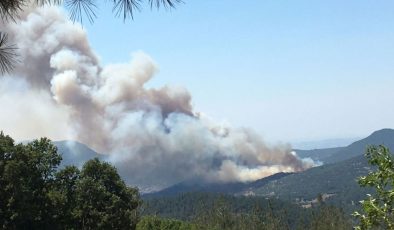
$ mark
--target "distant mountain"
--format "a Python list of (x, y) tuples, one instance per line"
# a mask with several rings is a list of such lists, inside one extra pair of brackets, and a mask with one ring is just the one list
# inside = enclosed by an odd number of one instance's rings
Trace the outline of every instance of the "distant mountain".
[(297, 149), (309, 150), (316, 149), (323, 149), (339, 147), (344, 147), (362, 138), (332, 138), (334, 139), (329, 139), (314, 141), (292, 142), (292, 146)]
[(359, 187), (356, 181), (357, 178), (362, 175), (366, 175), (371, 169), (364, 156), (358, 156), (351, 159), (333, 164), (329, 164), (317, 167), (276, 180), (270, 182), (265, 185), (258, 188), (253, 191), (256, 195), (271, 196), (284, 199), (313, 199), (320, 193), (330, 193), (334, 194), (343, 193), (354, 192), (353, 187)]
[(389, 148), (394, 150), (394, 129), (383, 129), (373, 132), (372, 134), (365, 138), (355, 142), (345, 147), (330, 148), (324, 149), (303, 150), (299, 150), (295, 149), (296, 153), (302, 158), (309, 157), (315, 160), (321, 161), (325, 164), (339, 162), (356, 156), (363, 155), (368, 145), (378, 145), (382, 144)]
[(367, 193), (372, 193), (373, 191), (369, 188), (361, 188), (357, 182), (357, 178), (361, 176), (366, 175), (372, 170), (364, 156), (357, 156), (347, 160), (333, 164), (329, 164), (313, 168), (303, 172), (294, 174), (274, 181), (272, 181), (261, 187), (247, 192), (260, 196), (272, 197), (293, 202), (305, 203), (307, 201), (311, 201), (317, 198), (318, 194), (324, 194), (329, 197), (328, 202), (335, 204), (350, 212), (354, 209), (353, 205), (358, 205), (358, 201), (359, 201), (365, 198)]
[(369, 136), (353, 143), (346, 147), (326, 149), (302, 151), (296, 151), (300, 156), (313, 158), (328, 162), (328, 164), (284, 177), (270, 182), (259, 188), (243, 192), (262, 196), (273, 197), (289, 201), (301, 203), (315, 199), (320, 194), (324, 194), (329, 197), (328, 201), (342, 207), (349, 212), (355, 209), (353, 206), (358, 204), (359, 201), (365, 198), (366, 194), (374, 192), (369, 188), (361, 188), (357, 182), (357, 178), (364, 175), (373, 170), (363, 155), (368, 145), (377, 145), (382, 144), (394, 151), (394, 129), (383, 129), (373, 133)]
[(87, 161), (96, 157), (102, 159), (104, 155), (101, 155), (96, 152), (87, 146), (79, 142), (73, 141), (56, 141), (52, 143), (58, 148), (58, 152), (62, 155), (63, 160), (62, 158), (61, 167), (63, 167), (69, 165), (74, 165), (78, 167), (80, 167)]
[(273, 180), (277, 180), (281, 178), (293, 174), (291, 173), (285, 173), (281, 172), (283, 173), (278, 173), (255, 181), (247, 183), (240, 182), (226, 183), (210, 183), (199, 181), (188, 181), (179, 183), (157, 192), (152, 193), (144, 195), (147, 197), (151, 197), (172, 196), (177, 195), (181, 193), (196, 192), (224, 193), (229, 194), (236, 194), (255, 189), (259, 188), (263, 186), (269, 182)]
[(326, 163), (330, 163), (342, 161), (357, 156), (364, 154), (367, 146), (372, 145), (384, 145), (390, 149), (390, 150), (394, 150), (394, 129), (383, 129), (374, 132), (369, 136), (365, 138), (355, 142), (333, 154), (333, 155), (326, 159)]
[(335, 147), (335, 148), (315, 149), (310, 150), (306, 150), (294, 149), (298, 156), (302, 158), (308, 158), (308, 157), (314, 160), (315, 161), (319, 161), (325, 163), (329, 161), (335, 154), (346, 147)]
[[(312, 201), (320, 194), (324, 194), (328, 202), (332, 203), (344, 208), (348, 212), (354, 210), (359, 200), (364, 199), (366, 194), (373, 192), (369, 189), (360, 187), (357, 182), (358, 177), (366, 174), (372, 170), (363, 155), (367, 146), (383, 144), (394, 152), (394, 129), (383, 129), (373, 133), (367, 137), (344, 147), (308, 150), (295, 150), (300, 157), (310, 157), (315, 160), (319, 160), (325, 163), (324, 165), (317, 167), (298, 173), (280, 173), (249, 183), (203, 183), (200, 181), (189, 181), (176, 184), (158, 192), (144, 195), (144, 197), (149, 198), (168, 196), (174, 196), (182, 193), (195, 192), (200, 192), (223, 193), (235, 195), (253, 195), (276, 198), (288, 201), (302, 205)], [(75, 165), (79, 167), (88, 160), (97, 157), (104, 159), (104, 155), (100, 155), (93, 150), (82, 143), (71, 141), (59, 141), (54, 143), (63, 157), (62, 166), (69, 165)]]
[(361, 188), (356, 181), (358, 177), (368, 174), (372, 169), (369, 165), (364, 157), (360, 155), (344, 161), (312, 168), (306, 171), (298, 173), (280, 173), (249, 183), (210, 184), (182, 183), (172, 186), (159, 192), (143, 195), (144, 198), (170, 197), (191, 192), (200, 192), (221, 193), (245, 196), (260, 196), (277, 199), (299, 204), (301, 206), (307, 206), (314, 203), (320, 193), (326, 198), (325, 202), (330, 203), (342, 208), (348, 213), (350, 213), (358, 208), (359, 201), (365, 198), (368, 193), (373, 193), (372, 189), (368, 188)]
[(274, 196), (281, 199), (295, 200), (296, 199), (313, 199), (320, 193), (334, 194), (336, 200), (346, 200), (346, 202), (354, 202), (360, 200), (365, 194), (365, 190), (360, 189), (356, 181), (358, 176), (365, 175), (369, 172), (370, 168), (363, 155), (367, 146), (383, 144), (389, 148), (394, 150), (394, 129), (383, 129), (373, 133), (369, 136), (344, 147), (308, 150), (295, 150), (301, 158), (309, 157), (315, 160), (322, 161), (325, 165), (313, 168), (303, 172), (294, 174), (288, 173), (280, 173), (249, 183), (203, 183), (200, 181), (190, 181), (177, 184), (155, 193), (149, 194), (149, 196), (169, 196), (187, 192), (209, 192), (233, 194)]

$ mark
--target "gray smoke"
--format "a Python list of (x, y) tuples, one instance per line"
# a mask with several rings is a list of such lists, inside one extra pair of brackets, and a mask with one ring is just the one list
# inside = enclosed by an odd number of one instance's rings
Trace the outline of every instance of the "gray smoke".
[[(231, 127), (227, 125), (218, 123), (205, 116), (195, 112), (191, 104), (192, 97), (185, 88), (166, 86), (159, 88), (149, 88), (145, 86), (157, 71), (157, 66), (151, 58), (142, 52), (135, 53), (131, 62), (102, 66), (90, 46), (85, 33), (81, 27), (70, 22), (60, 10), (54, 7), (47, 7), (32, 10), (21, 16), (21, 22), (4, 25), (20, 49), (21, 64), (17, 69), (13, 77), (23, 79), (27, 84), (30, 91), (45, 92), (52, 97), (49, 104), (67, 111), (67, 124), (73, 130), (74, 138), (102, 153), (118, 168), (123, 176), (129, 183), (141, 186), (164, 186), (184, 180), (199, 178), (212, 181), (252, 181), (279, 172), (297, 172), (312, 167), (315, 163), (309, 159), (300, 159), (291, 149), (289, 145), (268, 146), (259, 135), (248, 129)], [(43, 126), (60, 125), (45, 122)]]

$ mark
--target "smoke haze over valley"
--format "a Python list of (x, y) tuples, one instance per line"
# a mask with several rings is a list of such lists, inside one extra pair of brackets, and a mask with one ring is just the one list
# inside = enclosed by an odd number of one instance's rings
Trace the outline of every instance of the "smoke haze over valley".
[(44, 7), (25, 11), (18, 23), (11, 22), (5, 25), (6, 30), (18, 47), (20, 62), (13, 74), (0, 80), (0, 104), (7, 109), (0, 117), (4, 131), (13, 135), (26, 138), (45, 136), (55, 139), (63, 139), (78, 140), (104, 155), (106, 160), (114, 164), (128, 183), (144, 187), (154, 186), (163, 187), (185, 180), (196, 179), (219, 182), (251, 181), (280, 172), (300, 172), (318, 164), (310, 159), (302, 159), (293, 152), (288, 144), (271, 145), (266, 143), (261, 136), (251, 129), (233, 127), (223, 122), (217, 122), (193, 108), (192, 96), (186, 88), (167, 85), (159, 87), (146, 87), (158, 70), (158, 64), (147, 54), (141, 51), (135, 52), (129, 62), (103, 65), (90, 45), (85, 32), (80, 26), (69, 21), (62, 11), (55, 7)]

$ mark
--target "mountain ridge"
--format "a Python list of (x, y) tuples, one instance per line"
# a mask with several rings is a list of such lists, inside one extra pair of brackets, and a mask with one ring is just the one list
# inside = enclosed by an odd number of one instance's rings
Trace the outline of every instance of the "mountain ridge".
[(61, 140), (63, 141), (54, 141), (53, 143), (57, 148), (62, 157), (61, 167), (64, 167), (70, 165), (74, 165), (78, 167), (82, 167), (83, 164), (87, 161), (96, 157), (100, 158), (98, 159), (103, 159), (103, 155), (96, 152), (92, 149), (86, 145), (77, 141)]
[[(296, 150), (298, 155), (303, 158), (310, 157), (315, 160), (320, 160), (326, 163), (322, 166), (317, 167), (298, 173), (280, 173), (248, 183), (239, 182), (227, 183), (201, 183), (197, 181), (185, 181), (168, 187), (162, 190), (151, 193), (149, 196), (167, 196), (192, 191), (222, 193), (242, 195), (261, 195), (266, 196), (273, 195), (283, 199), (312, 199), (319, 193), (331, 193), (345, 197), (351, 195), (343, 191), (344, 188), (354, 191), (359, 187), (356, 181), (357, 177), (368, 173), (370, 168), (363, 156), (366, 146), (373, 144), (375, 145), (384, 144), (390, 149), (394, 149), (394, 129), (382, 129), (374, 132), (365, 138), (356, 141), (345, 147), (309, 150)], [(86, 161), (96, 157), (101, 159), (105, 159), (105, 155), (100, 154), (82, 143), (74, 141), (55, 141), (54, 143), (57, 147), (63, 158), (61, 167), (68, 165), (75, 165), (80, 168)], [(357, 199), (356, 195), (352, 198), (353, 202)], [(303, 184), (297, 189), (297, 183)], [(351, 186), (346, 188), (350, 182)]]
[[(382, 129), (374, 132), (365, 138), (356, 141), (345, 147), (325, 149), (327, 159), (329, 159), (329, 163), (303, 171), (298, 173), (284, 174), (278, 178), (273, 177), (266, 179), (266, 183), (258, 185), (257, 180), (255, 186), (248, 187), (247, 185), (239, 186), (239, 190), (229, 190), (224, 192), (239, 195), (254, 195), (272, 197), (288, 200), (294, 202), (297, 200), (311, 200), (316, 198), (320, 194), (330, 194), (330, 201), (341, 203), (348, 208), (362, 199), (369, 190), (361, 188), (357, 182), (357, 177), (368, 174), (372, 169), (363, 155), (368, 145), (375, 145), (384, 144), (389, 148), (394, 149), (394, 129)], [(177, 187), (170, 186), (163, 191), (168, 191), (189, 192), (196, 188), (187, 189), (187, 187), (179, 188), (179, 183)], [(304, 153), (303, 157), (311, 157)], [(155, 195), (161, 195), (159, 190)], [(204, 185), (207, 186), (216, 186), (214, 185)], [(264, 181), (264, 177), (260, 180)]]
[(192, 192), (204, 192), (217, 193), (236, 194), (241, 193), (246, 190), (255, 189), (266, 184), (272, 180), (276, 180), (289, 175), (294, 174), (292, 173), (280, 172), (267, 177), (262, 178), (255, 181), (249, 182), (242, 182), (220, 183), (205, 183), (201, 181), (184, 181), (168, 187), (162, 190), (151, 193), (145, 194), (145, 196), (149, 197), (172, 196), (177, 195), (181, 193)]
[(310, 157), (311, 159), (320, 161), (325, 164), (329, 163), (333, 163), (343, 161), (359, 155), (363, 155), (367, 146), (370, 145), (379, 145), (383, 144), (390, 149), (394, 149), (394, 129), (385, 128), (375, 131), (366, 137), (356, 141), (344, 147), (325, 148), (321, 149), (305, 150), (294, 149), (298, 156), (303, 158)]

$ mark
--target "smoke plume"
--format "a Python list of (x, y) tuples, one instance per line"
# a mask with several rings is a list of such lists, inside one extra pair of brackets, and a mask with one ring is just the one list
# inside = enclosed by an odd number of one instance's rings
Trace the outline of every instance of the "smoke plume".
[[(47, 96), (41, 97), (45, 106), (50, 110), (63, 110), (67, 115), (55, 122), (40, 121), (42, 126), (62, 126), (66, 123), (75, 139), (106, 155), (107, 159), (115, 165), (128, 183), (143, 186), (166, 186), (180, 181), (199, 178), (203, 180), (227, 182), (232, 181), (252, 181), (279, 172), (295, 172), (304, 170), (313, 166), (314, 162), (307, 159), (301, 159), (291, 152), (291, 147), (287, 145), (268, 146), (259, 135), (251, 130), (243, 128), (235, 128), (214, 121), (204, 115), (193, 110), (191, 94), (185, 89), (180, 87), (164, 86), (160, 88), (149, 88), (145, 86), (157, 72), (157, 65), (150, 57), (142, 52), (136, 52), (129, 62), (102, 66), (89, 44), (85, 31), (78, 25), (74, 24), (58, 9), (53, 6), (31, 10), (21, 16), (20, 22), (5, 25), (6, 30), (12, 37), (19, 48), (21, 62), (12, 77), (24, 81), (30, 92), (40, 92)], [(23, 119), (30, 120), (28, 113)], [(53, 118), (60, 117), (57, 113)]]

